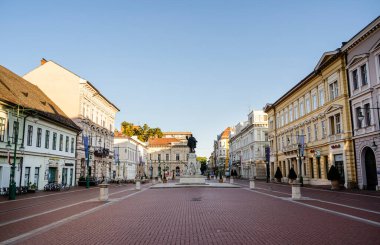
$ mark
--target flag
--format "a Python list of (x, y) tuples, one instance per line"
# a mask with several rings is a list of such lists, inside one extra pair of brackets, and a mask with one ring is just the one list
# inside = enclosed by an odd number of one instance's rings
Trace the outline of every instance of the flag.
[(88, 141), (88, 136), (83, 136), (83, 140), (85, 153), (85, 158), (87, 159), (89, 156), (89, 151), (88, 146), (89, 148)]

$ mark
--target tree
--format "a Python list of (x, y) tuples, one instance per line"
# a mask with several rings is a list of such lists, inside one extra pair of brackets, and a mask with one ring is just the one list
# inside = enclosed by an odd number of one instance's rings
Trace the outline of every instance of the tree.
[(200, 171), (201, 169), (202, 175), (207, 169), (207, 157), (198, 157), (196, 158), (197, 162), (200, 162), (201, 164)]
[(288, 178), (292, 180), (295, 180), (297, 177), (297, 175), (294, 170), (292, 166), (289, 172), (288, 177)]
[(121, 128), (122, 134), (130, 137), (135, 136), (140, 140), (144, 142), (148, 142), (149, 138), (153, 138), (157, 137), (158, 138), (162, 138), (163, 134), (160, 128), (150, 128), (146, 123), (142, 126), (135, 125), (132, 123), (128, 123), (130, 122), (123, 121), (121, 125)]
[(281, 171), (279, 167), (278, 166), (274, 177), (278, 180), (282, 180), (281, 179), (283, 176)]

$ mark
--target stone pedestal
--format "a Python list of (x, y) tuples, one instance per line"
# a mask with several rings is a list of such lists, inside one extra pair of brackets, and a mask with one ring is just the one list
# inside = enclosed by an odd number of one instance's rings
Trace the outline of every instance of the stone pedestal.
[(205, 176), (199, 175), (191, 175), (189, 176), (181, 176), (180, 180), (180, 184), (204, 184), (206, 183), (206, 179)]
[(292, 187), (292, 199), (296, 200), (301, 199), (301, 189), (300, 184), (293, 184)]
[(99, 184), (100, 189), (99, 198), (100, 201), (107, 201), (108, 199), (108, 184)]
[(136, 180), (136, 188), (135, 186), (136, 190), (140, 190), (141, 188), (141, 184), (140, 180)]
[(234, 182), (234, 181), (233, 177), (230, 177), (230, 184), (233, 184)]
[(255, 182), (252, 178), (249, 183), (249, 188), (251, 189), (255, 189)]

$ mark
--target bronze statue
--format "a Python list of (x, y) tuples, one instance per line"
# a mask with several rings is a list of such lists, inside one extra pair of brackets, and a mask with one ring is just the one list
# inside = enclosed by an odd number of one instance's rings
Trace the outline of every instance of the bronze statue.
[(186, 138), (188, 141), (187, 145), (190, 149), (190, 153), (195, 153), (195, 151), (197, 140), (191, 135), (190, 137), (186, 136)]

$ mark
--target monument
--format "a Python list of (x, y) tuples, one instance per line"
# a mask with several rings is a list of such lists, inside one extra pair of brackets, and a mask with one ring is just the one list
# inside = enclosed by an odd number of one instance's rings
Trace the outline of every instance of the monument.
[(189, 154), (187, 163), (185, 167), (184, 175), (180, 177), (180, 183), (178, 184), (185, 184), (183, 185), (190, 184), (206, 184), (205, 180), (206, 180), (205, 176), (201, 176), (200, 166), (201, 164), (196, 161), (196, 156), (195, 151), (197, 140), (191, 135), (190, 137), (186, 137), (188, 141), (186, 145), (190, 148), (190, 152)]

